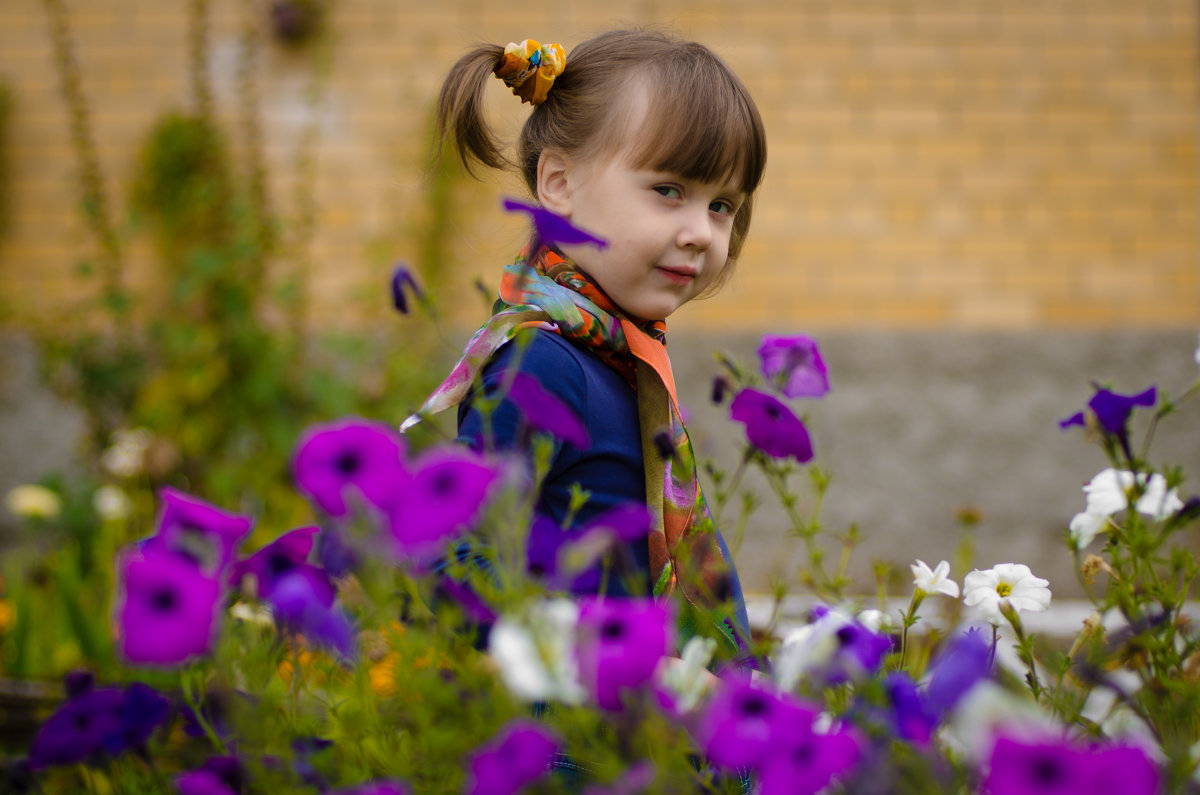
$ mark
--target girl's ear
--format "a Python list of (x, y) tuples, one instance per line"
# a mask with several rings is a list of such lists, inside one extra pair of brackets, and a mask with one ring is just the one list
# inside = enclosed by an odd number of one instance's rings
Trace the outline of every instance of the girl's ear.
[(544, 208), (559, 215), (570, 217), (571, 211), (571, 161), (564, 153), (555, 149), (544, 149), (539, 156), (537, 175), (537, 198)]

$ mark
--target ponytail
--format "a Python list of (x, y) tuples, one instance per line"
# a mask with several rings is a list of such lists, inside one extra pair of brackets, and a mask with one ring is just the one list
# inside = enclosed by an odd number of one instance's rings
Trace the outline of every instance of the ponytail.
[(438, 100), (436, 118), (439, 159), (448, 134), (458, 158), (470, 175), (476, 176), (472, 168), (475, 163), (498, 169), (509, 169), (512, 164), (501, 152), (500, 141), (485, 120), (482, 110), (484, 90), (504, 56), (504, 48), (496, 45), (482, 44), (467, 53), (454, 64), (444, 81)]

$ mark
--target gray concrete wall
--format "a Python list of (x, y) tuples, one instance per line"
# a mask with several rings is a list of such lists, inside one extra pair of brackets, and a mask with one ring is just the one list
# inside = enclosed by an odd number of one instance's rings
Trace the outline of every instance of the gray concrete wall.
[[(1056, 421), (1082, 408), (1091, 395), (1090, 379), (1109, 380), (1117, 391), (1132, 392), (1153, 384), (1177, 396), (1200, 375), (1193, 357), (1197, 340), (1193, 333), (1036, 333), (1024, 334), (845, 332), (818, 335), (834, 389), (824, 400), (794, 402), (808, 416), (819, 464), (834, 475), (822, 516), (835, 532), (857, 522), (865, 539), (853, 558), (852, 573), (870, 590), (873, 558), (895, 561), (908, 583), (907, 566), (914, 558), (951, 559), (961, 531), (954, 515), (962, 508), (976, 508), (983, 518), (977, 529), (977, 566), (986, 567), (998, 562), (1025, 562), (1063, 596), (1080, 593), (1061, 536), (1072, 515), (1085, 506), (1081, 486), (1107, 465), (1099, 448), (1084, 441), (1080, 430), (1060, 431)], [(0, 491), (69, 465), (83, 427), (79, 412), (51, 395), (38, 381), (35, 354), (27, 339), (8, 333), (0, 336)], [(698, 451), (733, 469), (742, 430), (708, 401), (710, 382), (717, 369), (711, 352), (720, 348), (757, 367), (758, 335), (714, 336), (680, 333), (670, 343), (681, 398), (691, 414), (690, 426)], [(803, 558), (799, 542), (788, 538), (782, 514), (768, 501), (754, 517), (736, 558), (748, 591), (764, 591), (771, 576), (793, 581)], [(1184, 496), (1200, 492), (1200, 399), (1162, 425), (1154, 449), (1154, 462), (1182, 464), (1191, 474)]]

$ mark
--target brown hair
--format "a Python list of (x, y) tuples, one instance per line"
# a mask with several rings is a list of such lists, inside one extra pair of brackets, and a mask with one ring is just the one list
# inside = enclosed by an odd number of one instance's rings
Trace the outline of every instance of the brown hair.
[(518, 168), (531, 192), (536, 195), (537, 167), (542, 150), (552, 148), (582, 159), (611, 154), (627, 140), (623, 127), (628, 121), (628, 98), (639, 85), (645, 90), (649, 108), (631, 157), (631, 166), (678, 174), (685, 178), (713, 183), (736, 176), (746, 197), (735, 217), (729, 252), (729, 262), (736, 260), (749, 227), (754, 194), (762, 179), (766, 156), (765, 132), (759, 112), (743, 83), (717, 55), (703, 45), (654, 30), (611, 31), (589, 39), (570, 51), (563, 72), (555, 81), (544, 103), (535, 107), (518, 137), (515, 163), (503, 155), (497, 137), (482, 117), (483, 92), (503, 54), (503, 47), (482, 44), (464, 55), (451, 69), (443, 85), (437, 108), (438, 149), (449, 134), (458, 156), (470, 173), (474, 161), (493, 168)]

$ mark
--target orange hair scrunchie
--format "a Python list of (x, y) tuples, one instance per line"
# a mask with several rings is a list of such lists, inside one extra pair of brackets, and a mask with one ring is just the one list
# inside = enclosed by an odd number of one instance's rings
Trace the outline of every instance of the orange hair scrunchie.
[(544, 102), (556, 77), (562, 73), (565, 63), (565, 52), (562, 46), (556, 43), (544, 45), (535, 40), (524, 40), (520, 44), (510, 43), (505, 47), (503, 58), (494, 73), (510, 87), (515, 95), (535, 106)]

